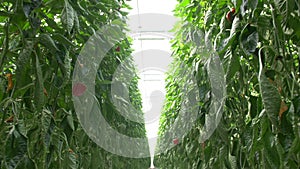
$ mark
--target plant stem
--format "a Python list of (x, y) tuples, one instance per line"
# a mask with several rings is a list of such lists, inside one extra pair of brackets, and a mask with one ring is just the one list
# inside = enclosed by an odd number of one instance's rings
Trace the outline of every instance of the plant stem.
[(0, 57), (0, 70), (2, 70), (2, 67), (6, 57), (7, 51), (8, 53), (9, 43), (9, 32), (10, 18), (9, 21), (5, 24), (4, 31), (5, 36), (3, 48), (3, 52), (1, 56)]

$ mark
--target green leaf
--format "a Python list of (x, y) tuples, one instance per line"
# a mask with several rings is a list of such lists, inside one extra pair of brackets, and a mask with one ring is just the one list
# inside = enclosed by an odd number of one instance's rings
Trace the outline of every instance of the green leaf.
[(232, 24), (230, 32), (230, 37), (231, 37), (235, 34), (240, 31), (240, 19), (237, 17), (235, 17)]
[(101, 151), (100, 153), (99, 149), (95, 149), (97, 148), (91, 150), (91, 157), (90, 168), (96, 168), (102, 165), (100, 161), (106, 160), (101, 156)]
[(250, 52), (251, 53), (255, 52), (255, 51), (257, 47), (258, 41), (259, 41), (258, 34), (257, 32), (255, 32), (251, 33), (245, 40), (243, 40), (242, 44), (243, 42), (243, 47), (245, 48), (249, 55)]
[(257, 7), (258, 3), (258, 0), (248, 0), (248, 8), (253, 10)]
[(51, 53), (55, 54), (56, 51), (60, 51), (59, 50), (56, 45), (54, 41), (51, 36), (47, 33), (43, 33), (45, 34), (41, 34), (39, 37), (39, 42), (45, 46), (46, 48), (50, 49)]
[(13, 16), (13, 13), (8, 12), (0, 11), (0, 16), (11, 17)]
[(23, 136), (22, 136), (16, 129), (12, 131), (12, 134), (8, 135), (6, 147), (6, 159), (8, 162), (8, 166), (15, 168), (23, 168), (32, 166), (32, 161), (28, 159), (27, 154), (27, 141), (25, 137)]
[(80, 24), (77, 12), (75, 10), (74, 15), (74, 20), (75, 24), (74, 22), (75, 26), (74, 24), (76, 31), (78, 31), (79, 33), (80, 29)]
[(283, 146), (282, 146), (278, 140), (276, 140), (276, 147), (279, 157), (280, 161), (279, 159), (280, 163), (280, 167), (278, 166), (280, 169), (284, 169), (284, 161), (285, 159), (284, 154), (285, 154)]
[(27, 2), (23, 2), (23, 10), (26, 17), (28, 18), (32, 10), (34, 9), (33, 4)]
[(38, 55), (36, 55), (36, 60), (35, 58), (36, 66), (35, 64), (36, 72), (35, 89), (35, 95), (34, 99), (36, 107), (38, 112), (42, 109), (43, 106), (45, 101), (44, 96), (44, 82), (42, 73), (41, 64), (40, 66)]
[(295, 154), (299, 154), (300, 150), (300, 146), (299, 142), (300, 140), (298, 135), (293, 141), (288, 153), (288, 156), (291, 157)]
[(29, 63), (31, 59), (31, 55), (34, 47), (35, 42), (31, 41), (25, 41), (24, 47), (23, 48), (18, 58), (17, 63), (16, 77), (18, 80), (16, 84), (17, 84), (17, 89), (22, 87), (30, 83), (31, 83), (30, 73), (29, 72), (30, 66), (29, 68)]
[(74, 132), (75, 129), (74, 124), (73, 120), (74, 122), (72, 115), (67, 115), (67, 121), (70, 127)]
[(6, 81), (4, 79), (0, 78), (0, 100), (2, 100), (3, 102), (4, 98), (3, 98), (5, 95), (5, 91), (6, 93), (5, 87)]
[(232, 2), (237, 10), (238, 9), (239, 9), (241, 5), (243, 2), (242, 1), (244, 0), (232, 0)]
[(240, 68), (240, 64), (238, 55), (234, 54), (232, 54), (230, 58), (230, 61), (228, 70), (226, 74), (226, 81), (229, 82), (230, 82), (236, 73)]
[(60, 28), (54, 20), (55, 19), (52, 19), (48, 18), (46, 14), (42, 14), (44, 18), (47, 18), (45, 20), (46, 22), (49, 26), (50, 27), (56, 30), (60, 30)]
[(243, 0), (243, 3), (241, 5), (241, 13), (243, 17), (246, 13), (246, 11), (251, 10), (253, 11), (257, 6), (258, 4), (258, 0)]
[[(283, 19), (282, 18), (282, 23), (285, 28), (287, 28), (288, 25), (292, 23), (289, 22), (292, 22), (293, 15), (292, 14), (295, 9), (296, 11), (296, 4), (298, 3), (300, 3), (294, 0), (276, 0), (275, 3), (276, 6), (279, 11), (280, 12)], [(298, 12), (298, 16), (300, 15)]]
[(73, 8), (69, 2), (67, 1), (69, 0), (65, 0), (65, 4), (62, 14), (62, 23), (65, 25), (69, 35), (72, 30), (74, 26), (75, 13)]
[(52, 38), (61, 44), (63, 44), (69, 46), (75, 46), (71, 41), (61, 34), (59, 33), (54, 33), (52, 36)]
[[(218, 53), (221, 57), (227, 50), (230, 46), (231, 45), (235, 42), (237, 34), (234, 33), (233, 35), (227, 38), (223, 41), (222, 41), (220, 46), (221, 46), (219, 51), (218, 52)], [(216, 44), (215, 45), (216, 47)]]
[(65, 49), (64, 53), (65, 51), (63, 58), (64, 56), (64, 60), (63, 64), (60, 64), (61, 69), (63, 73), (64, 79), (63, 83), (61, 87), (63, 87), (67, 85), (69, 83), (71, 74), (71, 68), (72, 70), (71, 63), (72, 59), (69, 53), (69, 50)]
[(45, 150), (44, 154), (48, 150), (51, 137), (50, 136), (49, 130), (51, 126), (52, 114), (49, 110), (45, 109), (44, 108), (42, 112), (41, 123), (41, 133), (43, 142), (44, 152)]
[(112, 84), (112, 81), (106, 80), (99, 80), (99, 84), (108, 85)]
[(268, 163), (271, 167), (272, 168), (279, 168), (281, 162), (279, 157), (278, 152), (275, 146), (276, 143), (273, 142), (275, 142), (275, 138), (273, 134), (272, 134), (270, 129), (269, 128), (265, 135), (263, 139), (264, 148), (263, 150), (264, 154), (264, 158), (266, 159)]
[(206, 11), (204, 19), (204, 23), (205, 27), (208, 27), (209, 25), (212, 21), (212, 10), (207, 10), (209, 11)]
[(264, 107), (268, 116), (272, 123), (276, 126), (278, 126), (278, 114), (280, 110), (281, 100), (281, 98), (276, 87), (272, 84), (271, 83), (263, 73), (262, 72), (259, 76), (259, 82), (260, 90)]
[(73, 150), (69, 149), (70, 150), (65, 150), (64, 158), (63, 163), (64, 168), (63, 166), (63, 168), (73, 169), (77, 169), (78, 167), (77, 158), (75, 152)]

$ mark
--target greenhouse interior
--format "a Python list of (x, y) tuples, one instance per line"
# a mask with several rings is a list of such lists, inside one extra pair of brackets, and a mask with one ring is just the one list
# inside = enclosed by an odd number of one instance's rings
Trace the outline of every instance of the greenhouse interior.
[(0, 169), (300, 169), (300, 0), (0, 0)]

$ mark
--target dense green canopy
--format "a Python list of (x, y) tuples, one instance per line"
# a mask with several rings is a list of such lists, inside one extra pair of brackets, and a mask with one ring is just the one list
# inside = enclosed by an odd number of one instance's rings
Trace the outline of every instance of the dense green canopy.
[[(299, 48), (300, 33), (299, 0), (234, 0), (230, 1), (224, 0), (203, 1), (199, 0), (180, 0), (175, 11), (177, 16), (181, 19), (181, 27), (175, 29), (176, 35), (173, 41), (173, 54), (174, 62), (167, 79), (167, 96), (163, 114), (161, 118), (160, 135), (160, 149), (165, 149), (169, 144), (173, 144), (171, 139), (179, 139), (179, 144), (175, 147), (156, 157), (156, 165), (160, 168), (180, 169), (187, 168), (280, 168), (300, 168), (300, 128), (299, 124), (300, 116), (300, 65)], [(182, 124), (178, 126), (174, 125), (182, 107), (182, 103), (185, 102), (182, 86), (186, 85), (185, 69), (194, 70), (200, 96), (198, 118), (192, 129), (186, 132), (184, 136), (177, 138), (176, 131), (189, 123)], [(226, 90), (225, 105), (220, 122), (211, 137), (205, 140), (202, 134), (203, 128), (218, 119), (207, 118), (213, 116), (215, 111), (210, 111), (219, 100), (215, 100), (215, 79), (223, 79), (219, 75), (211, 77), (210, 72), (212, 68), (208, 63), (217, 55), (221, 62), (226, 80)], [(223, 70), (218, 67), (213, 70)], [(182, 68), (183, 63), (186, 67)]]

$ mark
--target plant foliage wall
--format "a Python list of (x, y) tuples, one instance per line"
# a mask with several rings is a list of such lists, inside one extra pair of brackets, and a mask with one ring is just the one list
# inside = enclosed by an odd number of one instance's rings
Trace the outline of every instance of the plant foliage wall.
[[(158, 148), (162, 149), (170, 144), (177, 144), (174, 148), (156, 156), (156, 166), (166, 169), (203, 168), (300, 168), (300, 128), (299, 124), (300, 116), (300, 43), (300, 2), (296, 0), (213, 0), (179, 0), (175, 12), (180, 19), (180, 28), (175, 28), (176, 35), (172, 43), (174, 61), (167, 77), (167, 89), (166, 100), (161, 120), (159, 146)], [(205, 118), (210, 112), (212, 83), (207, 76), (208, 69), (207, 62), (210, 56), (204, 51), (211, 46), (217, 53), (225, 72), (227, 95), (223, 114), (219, 124), (211, 137), (203, 142), (201, 138), (200, 130), (205, 124)], [(177, 139), (170, 128), (179, 114), (181, 108), (183, 92), (180, 87), (186, 83), (185, 69), (191, 70), (195, 73), (200, 96), (198, 118), (195, 125), (184, 137), (172, 142), (172, 138)]]
[[(12, 168), (29, 169), (36, 168), (40, 169), (45, 168), (139, 168), (149, 165), (149, 159), (132, 159), (120, 157), (105, 151), (92, 142), (82, 129), (76, 116), (72, 100), (72, 74), (80, 51), (87, 40), (100, 28), (116, 19), (125, 20), (127, 13), (121, 10), (128, 7), (123, 0), (95, 0), (91, 1), (83, 0), (0, 0), (0, 68), (1, 72), (0, 81), (0, 168)], [(108, 52), (100, 66), (95, 82), (96, 94), (106, 118), (112, 126), (122, 133), (137, 137), (145, 137), (145, 130), (143, 124), (137, 124), (123, 118), (110, 101), (110, 83), (113, 73), (121, 61), (126, 59), (131, 55), (130, 41), (122, 40)], [(137, 89), (137, 75), (129, 85), (131, 102), (140, 111), (141, 105), (140, 95)], [(120, 30), (124, 30), (122, 34), (125, 38), (126, 25), (115, 24)], [(128, 69), (135, 75), (135, 69), (130, 65)], [(124, 125), (131, 129), (120, 128)], [(77, 63), (84, 68), (84, 63)]]

